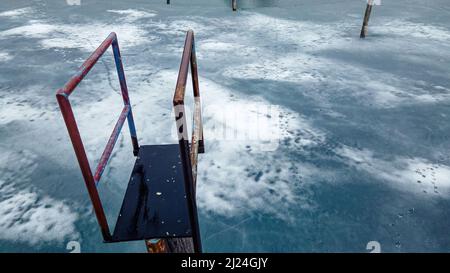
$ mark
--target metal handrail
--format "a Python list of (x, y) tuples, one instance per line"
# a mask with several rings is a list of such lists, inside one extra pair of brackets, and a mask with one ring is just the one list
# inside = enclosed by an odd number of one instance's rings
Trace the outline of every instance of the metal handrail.
[[(56, 96), (62, 114), (70, 137), (72, 142), (79, 165), (94, 208), (94, 209), (104, 240), (109, 242), (111, 235), (107, 221), (99, 195), (96, 187), (109, 160), (121, 129), (127, 118), (133, 147), (133, 153), (136, 157), (139, 151), (139, 147), (127, 86), (117, 38), (117, 36), (113, 31), (90, 56), (83, 64), (78, 71), (62, 88), (57, 91)], [(75, 89), (110, 46), (112, 46), (114, 57), (119, 79), (124, 105), (123, 109), (103, 152), (96, 169), (95, 175), (93, 176), (85, 150), (71, 106), (69, 97)]]
[[(175, 91), (173, 99), (173, 103), (175, 114), (175, 118), (177, 125), (177, 132), (179, 140), (180, 151), (185, 179), (186, 197), (188, 201), (188, 208), (190, 212), (190, 216), (191, 226), (196, 228), (192, 233), (194, 248), (196, 252), (201, 252), (201, 245), (200, 232), (198, 226), (198, 219), (195, 194), (198, 154), (204, 152), (203, 129), (201, 114), (201, 110), (200, 95), (195, 47), (194, 34), (190, 29), (187, 33)], [(192, 144), (190, 146), (188, 137), (184, 101), (189, 66), (190, 64), (193, 87), (194, 101), (195, 99), (193, 126)]]

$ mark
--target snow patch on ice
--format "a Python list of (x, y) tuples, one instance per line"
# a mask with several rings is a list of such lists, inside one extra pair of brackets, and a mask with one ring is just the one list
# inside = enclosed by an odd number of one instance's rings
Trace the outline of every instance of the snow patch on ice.
[(158, 14), (154, 11), (145, 11), (133, 9), (128, 9), (124, 10), (107, 10), (107, 12), (113, 13), (124, 16), (123, 19), (128, 22), (133, 22), (141, 19), (154, 17)]
[(204, 42), (203, 40), (200, 46), (200, 49), (206, 51), (226, 51), (235, 50), (239, 48), (236, 48), (236, 44), (217, 41), (211, 40), (205, 40)]
[[(308, 83), (320, 82), (325, 78), (321, 74), (316, 72), (316, 70), (321, 64), (314, 60), (312, 60), (310, 56), (298, 53), (299, 54), (287, 54), (287, 56), (274, 59), (272, 58), (262, 58), (252, 63), (243, 64), (229, 67), (223, 70), (223, 76), (241, 79), (262, 79), (267, 80), (303, 83), (310, 82)], [(313, 69), (311, 69), (314, 62), (317, 66)]]
[(450, 100), (450, 94), (441, 90), (435, 90), (438, 92), (432, 92), (431, 87), (423, 86), (424, 87), (410, 86), (405, 86), (401, 79), (386, 75), (383, 73), (379, 73), (379, 80), (369, 79), (365, 80), (363, 85), (355, 82), (354, 86), (360, 86), (359, 92), (355, 92), (356, 95), (361, 96), (362, 99), (370, 97), (370, 100), (366, 100), (367, 102), (374, 103), (377, 107), (388, 108), (393, 108), (399, 105), (414, 104), (428, 104), (441, 102)]
[(348, 160), (348, 164), (357, 169), (365, 171), (387, 182), (392, 186), (399, 189), (416, 194), (427, 194), (431, 197), (435, 196), (444, 197), (450, 193), (450, 167), (442, 164), (434, 163), (422, 158), (413, 158), (397, 157), (392, 160), (385, 160), (376, 156), (372, 151), (365, 149), (357, 149), (345, 146), (336, 150), (337, 154)]
[[(291, 110), (280, 107), (276, 110), (276, 115), (261, 117), (267, 126), (255, 126), (251, 118), (255, 105), (268, 105), (269, 103), (259, 97), (244, 97), (223, 86), (204, 78), (200, 80), (203, 91), (203, 104), (206, 109), (203, 114), (205, 122), (204, 131), (207, 153), (200, 155), (198, 176), (198, 199), (199, 205), (202, 209), (216, 213), (229, 216), (251, 213), (256, 211), (268, 213), (283, 219), (289, 218), (289, 207), (294, 206), (306, 209), (311, 209), (310, 201), (307, 196), (298, 196), (296, 192), (300, 180), (304, 180), (317, 171), (314, 167), (296, 161), (289, 157), (289, 153), (281, 152), (282, 147), (270, 145), (286, 142), (290, 149), (300, 152), (305, 149), (319, 145), (325, 141), (325, 134), (314, 127), (304, 118)], [(219, 110), (226, 111), (225, 105), (232, 106), (238, 110), (240, 118), (232, 129), (238, 135), (244, 135), (250, 127), (259, 132), (264, 136), (272, 136), (273, 126), (279, 133), (266, 148), (260, 139), (236, 140), (229, 140), (218, 137), (210, 139), (214, 132), (216, 126), (226, 126), (234, 115), (225, 115)], [(219, 107), (212, 107), (218, 111), (207, 111), (208, 106), (215, 105)], [(269, 120), (274, 119), (278, 121), (274, 123)]]
[[(27, 187), (19, 189), (15, 184), (19, 182), (22, 183), (31, 181), (30, 177), (37, 166), (37, 156), (28, 151), (14, 152), (2, 149), (0, 155), (0, 239), (5, 240), (17, 241), (29, 244), (34, 245), (44, 242), (50, 242), (54, 241), (61, 242), (68, 238), (73, 239), (79, 238), (79, 234), (76, 230), (74, 222), (78, 219), (78, 214), (72, 211), (68, 205), (64, 202), (41, 194), (31, 187)], [(21, 166), (21, 173), (14, 169), (10, 166)], [(16, 162), (12, 165), (8, 163)]]
[(39, 42), (43, 48), (49, 49), (52, 48), (75, 48), (90, 52), (96, 49), (103, 40), (113, 31), (117, 33), (121, 48), (133, 47), (141, 44), (154, 42), (160, 39), (147, 33), (143, 28), (133, 24), (123, 23), (124, 24), (111, 25), (95, 22), (88, 24), (68, 25), (70, 24), (49, 24), (44, 21), (34, 20), (27, 25), (10, 29), (0, 32), (0, 38), (7, 38), (11, 36), (22, 36), (41, 39)]
[(4, 52), (0, 52), (0, 62), (5, 62), (9, 61), (13, 59), (13, 55), (12, 57), (9, 53)]
[(21, 18), (21, 16), (32, 13), (33, 11), (33, 9), (29, 7), (25, 8), (23, 8), (6, 11), (0, 13), (0, 17)]
[(428, 25), (423, 23), (417, 23), (405, 20), (395, 19), (397, 20), (390, 20), (382, 25), (378, 26), (374, 26), (372, 31), (378, 34), (388, 35), (405, 36), (409, 36), (413, 38), (425, 39), (429, 40), (430, 39), (438, 41), (450, 41), (450, 32), (442, 27), (432, 25)]
[[(49, 114), (46, 108), (38, 103), (34, 105), (29, 101), (24, 100), (10, 93), (7, 97), (0, 100), (0, 125), (4, 125), (14, 121), (33, 121), (39, 119), (47, 118)], [(29, 89), (35, 89), (42, 88), (35, 86)]]
[(325, 26), (322, 24), (317, 24), (312, 22), (277, 18), (261, 14), (249, 12), (241, 12), (246, 15), (242, 20), (243, 28), (250, 33), (256, 33), (260, 36), (264, 36), (258, 41), (273, 44), (294, 44), (306, 49), (317, 49), (327, 47), (335, 43), (339, 43), (345, 35), (344, 30), (345, 26), (343, 25), (330, 24), (329, 26)]
[(122, 49), (137, 46), (146, 43), (151, 43), (157, 41), (157, 37), (150, 35), (143, 29), (133, 24), (107, 25), (99, 23), (94, 23), (89, 25), (79, 25), (75, 26), (69, 25), (60, 25), (58, 28), (58, 33), (54, 33), (53, 36), (42, 40), (41, 43), (44, 48), (78, 48), (82, 50), (90, 52), (96, 49), (101, 42), (113, 31), (116, 32), (120, 44)]
[(53, 24), (49, 24), (39, 21), (33, 20), (31, 21), (30, 21), (28, 25), (17, 27), (0, 32), (0, 37), (4, 38), (8, 38), (10, 36), (25, 36), (35, 38), (46, 38), (52, 33), (58, 30), (58, 26)]

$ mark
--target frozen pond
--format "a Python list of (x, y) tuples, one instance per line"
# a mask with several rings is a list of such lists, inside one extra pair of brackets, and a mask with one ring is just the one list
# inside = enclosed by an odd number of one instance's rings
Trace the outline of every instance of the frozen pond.
[[(228, 0), (172, 0), (169, 6), (164, 0), (108, 1), (81, 0), (80, 5), (68, 5), (79, 2), (62, 0), (0, 1), (0, 252), (65, 252), (68, 241), (79, 241), (83, 252), (145, 252), (144, 242), (103, 245), (88, 195), (54, 94), (111, 31), (118, 34), (140, 144), (176, 143), (171, 101), (175, 87), (186, 31), (191, 28), (195, 33), (205, 125), (206, 154), (200, 156), (197, 196), (203, 247), (205, 252), (365, 252), (368, 241), (378, 241), (385, 252), (450, 252), (450, 8), (444, 0), (383, 0), (382, 5), (374, 7), (367, 40), (358, 39), (366, 2), (355, 0), (330, 1), (320, 0), (239, 0), (239, 11), (233, 13)], [(107, 52), (71, 97), (80, 130), (92, 168), (98, 160), (119, 114), (122, 103), (111, 51)], [(99, 187), (110, 225), (114, 225), (134, 160), (128, 131), (125, 126)], [(256, 131), (261, 135), (242, 140), (238, 137)], [(253, 120), (257, 111), (262, 112), (260, 124)]]

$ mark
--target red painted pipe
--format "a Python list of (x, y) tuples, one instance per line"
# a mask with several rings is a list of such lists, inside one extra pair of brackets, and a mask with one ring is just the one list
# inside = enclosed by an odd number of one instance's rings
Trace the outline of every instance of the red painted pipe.
[(86, 186), (93, 205), (96, 217), (100, 226), (103, 237), (105, 241), (109, 240), (111, 236), (103, 208), (92, 174), (90, 167), (76, 122), (68, 97), (62, 93), (58, 93), (56, 97), (59, 105), (74, 149)]
[(97, 185), (100, 180), (104, 170), (112, 153), (113, 149), (118, 138), (123, 125), (129, 113), (130, 109), (130, 108), (127, 104), (123, 109), (110, 137), (103, 153), (100, 159), (94, 176), (94, 180), (96, 184)]
[(113, 31), (102, 43), (90, 56), (82, 65), (79, 69), (77, 74), (72, 77), (64, 86), (62, 89), (58, 90), (57, 94), (63, 93), (67, 96), (69, 96), (77, 86), (84, 78), (89, 72), (96, 63), (101, 56), (102, 56), (112, 43), (112, 42), (116, 40), (116, 35)]

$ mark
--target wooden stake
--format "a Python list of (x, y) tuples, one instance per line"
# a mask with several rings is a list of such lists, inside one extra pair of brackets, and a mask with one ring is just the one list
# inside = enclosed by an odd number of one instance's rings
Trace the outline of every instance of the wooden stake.
[(174, 238), (172, 239), (161, 239), (147, 240), (145, 241), (148, 253), (194, 253), (194, 247), (193, 242), (191, 238)]
[(166, 241), (165, 240), (157, 239), (153, 239), (151, 240), (145, 240), (145, 243), (147, 248), (147, 252), (150, 253), (168, 253), (168, 246)]
[(368, 32), (368, 25), (370, 17), (372, 10), (373, 4), (373, 0), (368, 0), (368, 1), (365, 13), (363, 24), (361, 31), (360, 38), (365, 38)]

